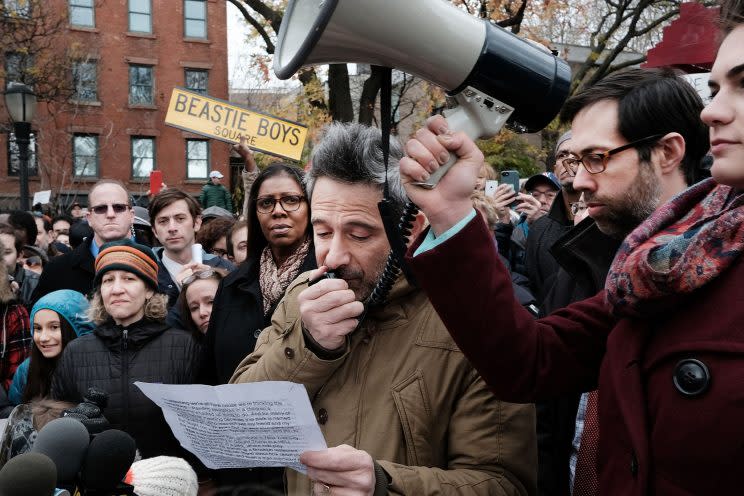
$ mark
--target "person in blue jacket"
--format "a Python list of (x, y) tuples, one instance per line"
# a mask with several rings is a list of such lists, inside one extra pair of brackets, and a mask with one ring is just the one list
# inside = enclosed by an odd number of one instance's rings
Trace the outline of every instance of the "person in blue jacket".
[(32, 309), (30, 317), (34, 345), (30, 356), (18, 367), (9, 390), (9, 401), (14, 404), (27, 403), (34, 399), (43, 398), (49, 395), (51, 380), (55, 370), (57, 360), (69, 342), (82, 335), (92, 332), (93, 326), (87, 316), (88, 302), (82, 293), (71, 290), (57, 290), (46, 295), (38, 300)]

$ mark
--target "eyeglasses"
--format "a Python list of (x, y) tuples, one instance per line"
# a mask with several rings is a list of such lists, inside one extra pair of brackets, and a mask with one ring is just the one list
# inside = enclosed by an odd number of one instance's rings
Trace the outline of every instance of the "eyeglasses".
[(649, 144), (659, 140), (665, 134), (657, 134), (640, 139), (602, 153), (589, 153), (577, 158), (573, 156), (559, 160), (564, 167), (570, 174), (574, 175), (578, 172), (579, 164), (583, 164), (588, 173), (597, 174), (603, 172), (606, 168), (607, 163), (611, 156), (631, 148), (646, 144)]
[(587, 209), (587, 206), (585, 202), (581, 201), (577, 201), (577, 202), (570, 203), (570, 207), (572, 215), (576, 216), (581, 212)]
[(109, 206), (111, 207), (115, 214), (119, 214), (123, 213), (131, 207), (127, 204), (116, 203), (116, 204), (107, 205), (109, 204), (98, 205), (91, 207), (91, 211), (98, 215), (103, 215), (108, 213)]
[(29, 267), (33, 267), (40, 266), (42, 265), (42, 261), (41, 257), (37, 256), (33, 256), (25, 259), (24, 264)]
[(278, 201), (283, 209), (287, 212), (298, 210), (302, 201), (305, 197), (301, 195), (288, 195), (278, 199), (271, 197), (256, 198), (256, 203), (257, 211), (261, 213), (272, 213)]
[(534, 198), (539, 199), (544, 196), (546, 200), (551, 201), (556, 197), (557, 193), (557, 191), (545, 191), (533, 190), (528, 193)]
[(213, 270), (209, 269), (210, 270), (205, 270), (193, 273), (193, 274), (185, 278), (181, 282), (182, 286), (186, 286), (192, 283), (198, 279), (209, 279), (217, 273)]

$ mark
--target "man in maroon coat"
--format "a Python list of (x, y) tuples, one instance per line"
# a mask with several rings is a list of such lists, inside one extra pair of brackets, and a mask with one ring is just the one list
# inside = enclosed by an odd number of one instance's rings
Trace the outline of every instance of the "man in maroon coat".
[[(599, 438), (597, 467), (601, 495), (692, 494), (731, 494), (740, 490), (739, 471), (744, 465), (742, 416), (744, 412), (744, 336), (740, 319), (744, 293), (736, 282), (744, 276), (744, 268), (737, 250), (712, 283), (697, 286), (682, 297), (662, 286), (679, 281), (659, 278), (657, 287), (636, 287), (645, 282), (624, 265), (610, 275), (605, 291), (535, 322), (513, 299), (508, 274), (498, 259), (486, 228), (467, 201), (483, 156), (470, 139), (449, 131), (445, 120), (435, 116), (406, 146), (407, 158), (401, 160), (401, 172), (409, 196), (426, 214), (432, 226), (409, 251), (409, 264), (454, 338), (500, 399), (511, 401), (534, 401), (562, 394), (589, 391), (599, 386)], [(657, 77), (638, 85), (630, 98), (585, 98), (585, 91), (568, 102), (562, 116), (572, 121), (572, 151), (576, 168), (575, 188), (583, 190), (590, 213), (604, 233), (623, 237), (653, 211), (644, 209), (672, 198), (675, 180), (684, 189), (684, 164), (696, 164), (708, 150), (707, 133), (699, 124), (695, 109), (702, 106), (693, 91), (677, 79), (657, 72)], [(677, 212), (697, 212), (674, 199), (628, 237), (619, 253), (625, 258), (645, 248), (635, 242), (652, 227), (662, 234)], [(432, 191), (412, 186), (435, 170), (448, 150), (458, 155), (458, 162)], [(688, 283), (720, 260), (700, 258), (682, 278)], [(707, 219), (668, 236), (691, 237)], [(680, 262), (674, 246), (660, 245), (659, 256), (672, 253), (671, 261)], [(616, 215), (622, 205), (637, 219)], [(707, 181), (692, 190), (715, 187)], [(671, 174), (665, 183), (657, 179)]]

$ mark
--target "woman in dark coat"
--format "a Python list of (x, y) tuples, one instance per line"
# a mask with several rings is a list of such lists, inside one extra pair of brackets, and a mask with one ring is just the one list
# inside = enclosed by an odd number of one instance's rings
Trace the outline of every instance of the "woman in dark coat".
[[(287, 287), (301, 272), (317, 268), (312, 243), (309, 206), (301, 173), (298, 169), (284, 164), (274, 164), (260, 173), (251, 187), (247, 208), (248, 235), (248, 257), (238, 268), (223, 279), (216, 293), (206, 337), (205, 361), (206, 381), (215, 384), (226, 384), (241, 361), (254, 350), (256, 341), (262, 330), (270, 324), (271, 315)], [(236, 494), (283, 494), (282, 469), (222, 470), (216, 475), (220, 488), (232, 487)]]
[(91, 319), (97, 326), (92, 333), (72, 341), (65, 349), (58, 363), (52, 383), (51, 393), (53, 398), (78, 403), (90, 386), (94, 386), (108, 393), (108, 405), (103, 412), (113, 427), (127, 432), (134, 438), (143, 457), (182, 454), (159, 408), (133, 384), (137, 381), (176, 384), (196, 383), (198, 346), (189, 333), (168, 327), (165, 322), (167, 296), (156, 293), (158, 264), (151, 250), (147, 247), (127, 240), (105, 244), (96, 259), (95, 291), (89, 311)]
[(274, 164), (261, 172), (251, 188), (248, 204), (247, 218), (248, 224), (248, 258), (221, 282), (216, 295), (206, 338), (207, 358), (206, 371), (212, 374), (208, 381), (214, 384), (227, 384), (237, 366), (254, 349), (257, 337), (263, 329), (269, 325), (272, 313), (290, 282), (302, 272), (317, 268), (312, 243), (309, 206), (301, 174), (298, 169), (284, 164)]

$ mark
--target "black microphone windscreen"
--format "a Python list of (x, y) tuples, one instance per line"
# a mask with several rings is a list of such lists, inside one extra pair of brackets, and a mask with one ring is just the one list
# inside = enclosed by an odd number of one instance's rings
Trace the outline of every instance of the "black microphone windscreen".
[(89, 490), (110, 490), (116, 487), (123, 479), (134, 461), (136, 453), (136, 443), (130, 435), (120, 430), (107, 430), (95, 436), (88, 449), (83, 466), (81, 477), (84, 487)]
[(50, 496), (54, 494), (57, 476), (55, 464), (50, 458), (43, 454), (30, 452), (17, 456), (8, 461), (0, 472), (0, 495), (5, 496)]
[(57, 482), (62, 483), (68, 483), (74, 480), (82, 465), (90, 440), (87, 429), (79, 421), (69, 418), (60, 418), (52, 421), (41, 429), (31, 451), (47, 455), (54, 463), (57, 470)]

